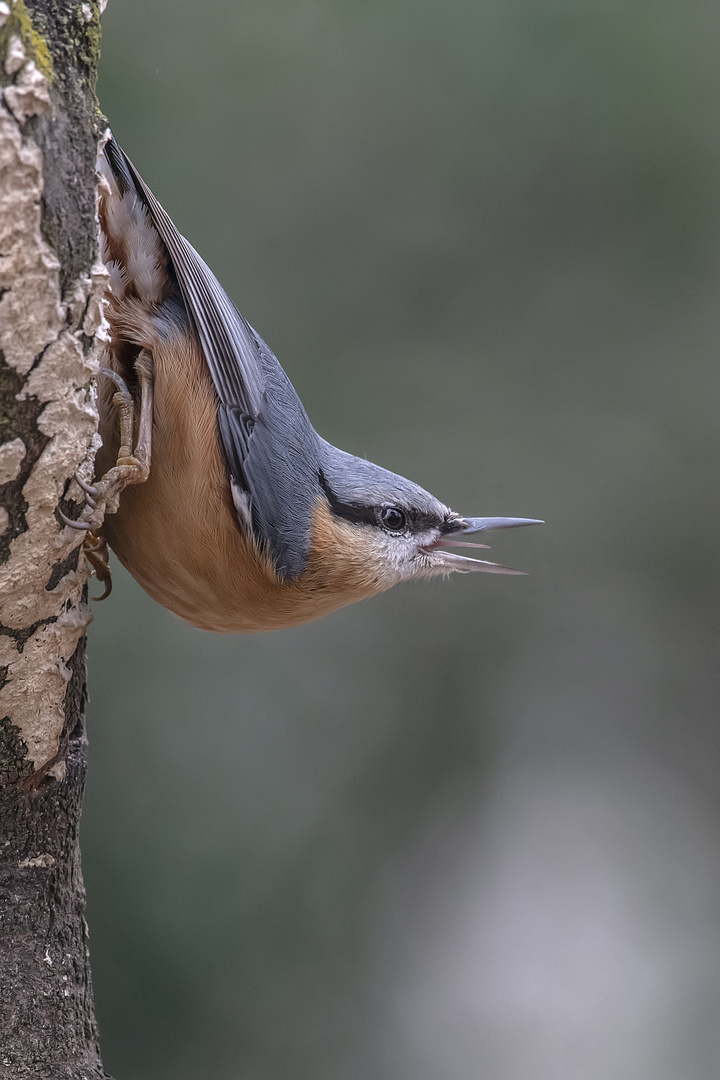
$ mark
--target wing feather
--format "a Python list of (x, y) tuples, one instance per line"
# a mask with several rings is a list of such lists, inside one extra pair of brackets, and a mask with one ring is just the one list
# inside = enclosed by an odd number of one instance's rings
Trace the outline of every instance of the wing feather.
[(223, 404), (236, 407), (254, 419), (261, 410), (266, 383), (260, 351), (254, 333), (203, 260), (179, 231), (116, 142), (112, 138), (104, 148), (105, 155), (116, 177), (127, 188), (134, 189), (145, 205), (153, 224), (166, 247), (190, 318), (204, 353), (218, 396)]

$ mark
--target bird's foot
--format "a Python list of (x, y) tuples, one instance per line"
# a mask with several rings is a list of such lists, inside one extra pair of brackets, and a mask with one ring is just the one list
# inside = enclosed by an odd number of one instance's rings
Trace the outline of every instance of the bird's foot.
[(88, 532), (84, 539), (83, 546), (83, 552), (92, 569), (93, 576), (104, 585), (104, 592), (99, 596), (92, 598), (99, 601), (103, 600), (109, 596), (112, 590), (112, 577), (109, 565), (109, 550), (106, 540), (92, 532)]
[(125, 382), (117, 372), (105, 367), (99, 369), (101, 374), (111, 379), (118, 388), (113, 398), (120, 422), (120, 446), (115, 466), (108, 470), (102, 478), (90, 485), (77, 475), (75, 479), (85, 495), (85, 506), (78, 520), (70, 519), (58, 508), (57, 515), (65, 526), (89, 532), (98, 530), (102, 525), (106, 513), (116, 513), (119, 507), (120, 497), (126, 487), (146, 481), (149, 475), (152, 417), (152, 389), (151, 360), (142, 351), (136, 363), (141, 389), (141, 400), (137, 442), (133, 442), (134, 414), (134, 400)]

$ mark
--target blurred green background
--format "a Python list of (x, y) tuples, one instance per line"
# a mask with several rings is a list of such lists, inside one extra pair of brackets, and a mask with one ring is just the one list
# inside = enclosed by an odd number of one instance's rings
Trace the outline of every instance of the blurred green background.
[(444, 0), (205, 0), (111, 0), (105, 18), (100, 100), (118, 138), (161, 201), (283, 363), (321, 434), (335, 443), (412, 478), (464, 513), (544, 516), (548, 527), (494, 536), (494, 557), (530, 571), (529, 578), (467, 577), (410, 585), (301, 629), (251, 638), (217, 638), (192, 629), (152, 603), (114, 562), (115, 591), (90, 628), (90, 773), (82, 833), (94, 976), (106, 1067), (119, 1080), (708, 1080), (720, 1062), (720, 816), (718, 399), (720, 394), (720, 8), (704, 0)]

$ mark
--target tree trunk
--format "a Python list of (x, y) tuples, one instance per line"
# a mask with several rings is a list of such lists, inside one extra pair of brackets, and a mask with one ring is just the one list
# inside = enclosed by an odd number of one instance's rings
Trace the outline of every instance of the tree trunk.
[(82, 495), (73, 474), (91, 475), (98, 426), (91, 379), (97, 364), (95, 343), (102, 332), (103, 271), (96, 266), (95, 158), (102, 123), (94, 93), (100, 34), (98, 0), (9, 0), (0, 4), (0, 481), (3, 496), (0, 511), (0, 997), (0, 1076), (7, 1078), (95, 1078), (105, 1076), (100, 1059), (92, 1000), (78, 834), (85, 770), (85, 628), (91, 617), (87, 603), (87, 564), (81, 550), (83, 534), (58, 523), (56, 507), (75, 518)]

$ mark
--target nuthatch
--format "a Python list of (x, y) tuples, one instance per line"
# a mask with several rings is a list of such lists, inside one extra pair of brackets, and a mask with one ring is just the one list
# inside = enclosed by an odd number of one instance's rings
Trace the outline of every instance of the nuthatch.
[(465, 541), (469, 534), (536, 523), (533, 518), (465, 518), (407, 479), (334, 447), (317, 434), (278, 360), (233, 304), (210, 270), (179, 232), (112, 137), (100, 157), (102, 253), (110, 275), (109, 317), (111, 337), (99, 395), (103, 444), (95, 466), (102, 478), (92, 485), (81, 482), (89, 502), (76, 527), (102, 529), (88, 546), (92, 562), (101, 569), (100, 549), (105, 540), (148, 594), (195, 626), (212, 631), (238, 633), (275, 629), (299, 624), (386, 589), (400, 581), (458, 571), (518, 572), (509, 568), (446, 551), (446, 547), (485, 547)]

